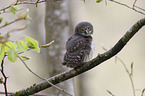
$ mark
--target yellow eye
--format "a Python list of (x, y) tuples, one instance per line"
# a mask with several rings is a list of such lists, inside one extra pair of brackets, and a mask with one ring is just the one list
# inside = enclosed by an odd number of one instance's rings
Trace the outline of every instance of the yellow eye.
[(84, 32), (86, 30), (83, 28), (81, 28), (81, 31)]

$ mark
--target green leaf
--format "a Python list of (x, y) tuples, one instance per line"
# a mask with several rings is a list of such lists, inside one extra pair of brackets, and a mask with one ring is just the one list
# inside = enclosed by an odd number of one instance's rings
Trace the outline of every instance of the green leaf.
[(133, 73), (133, 61), (131, 64), (131, 72), (130, 74), (132, 77)]
[(18, 55), (17, 54), (15, 49), (13, 48), (9, 50), (8, 55), (8, 60), (12, 61), (10, 62), (15, 62), (17, 58)]
[(35, 83), (32, 85), (35, 86), (37, 84)]
[(40, 52), (40, 49), (38, 45), (38, 42), (34, 39), (30, 37), (24, 37), (27, 43), (29, 48), (33, 50), (37, 50), (35, 51)]
[(30, 58), (31, 57), (21, 56), (19, 57), (23, 60), (29, 60)]
[(99, 3), (103, 0), (96, 0), (96, 3)]
[(18, 51), (26, 51), (28, 48), (27, 44), (23, 41), (21, 40), (19, 40), (15, 43), (17, 43), (18, 47), (17, 46)]
[(0, 80), (0, 84), (4, 83), (3, 82), (3, 78), (1, 76)]
[(1, 52), (2, 42), (1, 44), (0, 42), (0, 54)]
[(5, 52), (7, 52), (11, 49), (13, 48), (16, 49), (16, 44), (12, 43), (14, 42), (6, 41), (5, 44)]
[(1, 16), (0, 19), (0, 24), (2, 22), (3, 18)]
[(18, 8), (14, 6), (12, 6), (11, 5), (10, 10), (13, 14), (17, 14), (16, 13), (18, 10)]
[(5, 27), (8, 23), (8, 21), (5, 21)]
[(3, 44), (0, 43), (0, 63), (3, 59), (5, 54), (5, 47), (1, 45)]

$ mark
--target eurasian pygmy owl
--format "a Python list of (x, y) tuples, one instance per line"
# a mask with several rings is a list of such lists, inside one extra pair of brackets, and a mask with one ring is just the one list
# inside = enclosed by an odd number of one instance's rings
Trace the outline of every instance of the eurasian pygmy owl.
[(64, 56), (64, 60), (62, 64), (67, 66), (68, 67), (74, 68), (79, 67), (85, 62), (89, 61), (92, 57), (93, 50), (92, 46), (93, 47), (92, 37), (91, 36), (93, 32), (93, 27), (91, 23), (87, 22), (82, 22), (78, 24), (77, 25), (75, 29), (75, 33), (69, 37), (68, 41), (66, 43), (66, 52)]

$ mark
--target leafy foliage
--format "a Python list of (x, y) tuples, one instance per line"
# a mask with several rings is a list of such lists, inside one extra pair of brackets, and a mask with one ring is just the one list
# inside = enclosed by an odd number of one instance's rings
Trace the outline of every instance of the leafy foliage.
[(15, 49), (13, 48), (9, 50), (8, 55), (8, 60), (12, 62), (15, 62), (17, 58), (17, 54), (18, 55)]
[(21, 40), (17, 40), (19, 41), (16, 41), (17, 46), (18, 44), (17, 49), (19, 51), (26, 51), (28, 49), (28, 45), (23, 41)]
[[(30, 37), (24, 37), (24, 39), (22, 40), (14, 40), (16, 41), (9, 40), (10, 35), (9, 34), (16, 31), (20, 31), (25, 29), (29, 23), (28, 21), (27, 24), (25, 26), (18, 28), (17, 28), (10, 30), (8, 29), (7, 33), (4, 35), (1, 34), (2, 30), (0, 33), (0, 59), (1, 67), (0, 72), (1, 70), (2, 77), (0, 77), (0, 84), (3, 84), (5, 91), (5, 95), (8, 96), (7, 85), (7, 78), (9, 78), (5, 75), (4, 66), (5, 57), (8, 57), (8, 59), (10, 62), (14, 62), (18, 59), (17, 58), (21, 60), (22, 62), (30, 72), (34, 73), (28, 67), (24, 61), (25, 60), (29, 60), (30, 58), (26, 56), (21, 56), (21, 54), (25, 52), (30, 50), (31, 49), (35, 51), (40, 52), (40, 50), (38, 42), (34, 39)], [(9, 21), (7, 18), (1, 16), (0, 19), (0, 29), (5, 28), (5, 27), (15, 23), (16, 22), (24, 20), (30, 20), (30, 17), (28, 15), (29, 11), (28, 7), (26, 10), (20, 9), (17, 7), (16, 6), (16, 5), (25, 4), (36, 4), (37, 7), (37, 3), (47, 2), (46, 1), (46, 0), (40, 2), (39, 0), (36, 2), (30, 2), (24, 1), (16, 0), (15, 2), (4, 8), (0, 9), (0, 14), (7, 13), (11, 13), (16, 16), (16, 18)], [(3, 21), (3, 18), (7, 20)]]
[[(36, 50), (38, 53), (40, 50), (40, 49), (37, 41), (34, 39), (30, 37), (23, 37), (25, 38), (25, 42), (21, 40), (18, 40), (14, 42), (6, 40), (5, 41), (0, 43), (0, 62), (1, 62), (6, 54), (8, 56), (8, 60), (12, 62), (15, 62), (19, 54), (19, 52), (25, 52), (29, 49)], [(28, 60), (31, 59), (25, 56), (19, 56), (24, 60)], [(3, 37), (2, 35), (1, 37)]]
[(5, 54), (5, 47), (1, 45), (3, 44), (0, 43), (0, 63), (3, 59)]
[(29, 48), (33, 50), (37, 50), (35, 51), (40, 52), (40, 49), (38, 45), (38, 42), (34, 39), (30, 37), (24, 37), (27, 43)]

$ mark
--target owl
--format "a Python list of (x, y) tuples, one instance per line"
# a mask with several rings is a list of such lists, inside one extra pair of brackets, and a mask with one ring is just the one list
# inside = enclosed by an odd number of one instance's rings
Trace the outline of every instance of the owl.
[(64, 56), (64, 60), (62, 64), (68, 66), (66, 67), (75, 68), (80, 67), (83, 63), (89, 61), (92, 57), (93, 49), (93, 45), (92, 36), (91, 36), (93, 33), (93, 27), (91, 23), (87, 22), (82, 22), (78, 24), (77, 25), (75, 28), (75, 33), (69, 37), (67, 42), (66, 43), (66, 52)]

